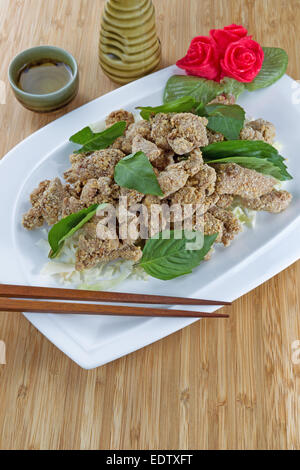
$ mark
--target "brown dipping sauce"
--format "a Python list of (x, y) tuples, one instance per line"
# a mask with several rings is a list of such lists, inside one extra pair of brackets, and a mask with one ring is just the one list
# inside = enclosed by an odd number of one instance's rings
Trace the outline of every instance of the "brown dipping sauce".
[(71, 81), (73, 75), (71, 67), (64, 63), (49, 59), (43, 59), (26, 65), (20, 70), (18, 78), (18, 85), (21, 90), (28, 93), (42, 95), (55, 92), (61, 89)]

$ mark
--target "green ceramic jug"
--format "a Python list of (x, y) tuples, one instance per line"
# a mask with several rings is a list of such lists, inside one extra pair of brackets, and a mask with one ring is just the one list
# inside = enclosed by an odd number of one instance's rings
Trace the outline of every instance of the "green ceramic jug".
[(139, 78), (153, 71), (158, 67), (161, 56), (161, 49), (160, 42), (157, 36), (155, 20), (155, 12), (153, 4), (151, 0), (107, 0), (104, 9), (101, 26), (99, 49), (99, 56), (100, 64), (105, 74), (114, 82), (124, 84)]

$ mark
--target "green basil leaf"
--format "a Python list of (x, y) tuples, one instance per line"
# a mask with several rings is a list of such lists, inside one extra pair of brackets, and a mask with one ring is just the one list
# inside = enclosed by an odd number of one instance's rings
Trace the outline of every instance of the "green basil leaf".
[(245, 120), (245, 110), (238, 105), (231, 105), (213, 104), (211, 105), (207, 105), (205, 108), (208, 118), (208, 128), (213, 131), (223, 134), (226, 139), (230, 140), (234, 140), (239, 139), (241, 129), (243, 128)]
[[(274, 166), (278, 168), (276, 171), (276, 178), (283, 181), (292, 179), (292, 176), (287, 172), (285, 160), (274, 147), (262, 141), (234, 141), (226, 141), (214, 143), (202, 148), (203, 158), (206, 163), (212, 162), (220, 164), (222, 159), (226, 159), (226, 163), (232, 162), (231, 158), (241, 157), (245, 159), (245, 163), (248, 158), (256, 158), (269, 161)], [(261, 169), (268, 164), (261, 163)], [(242, 164), (243, 160), (239, 164), (242, 166), (247, 166)], [(256, 171), (258, 171), (258, 165), (256, 165)], [(275, 170), (272, 170), (274, 175)]]
[(223, 93), (230, 95), (232, 95), (237, 99), (245, 90), (245, 84), (236, 80), (232, 78), (226, 77), (224, 77), (220, 82), (223, 88)]
[(195, 98), (190, 96), (186, 96), (181, 98), (171, 101), (163, 105), (155, 107), (139, 107), (135, 108), (141, 110), (140, 114), (143, 119), (148, 120), (152, 114), (164, 113), (181, 112), (187, 112), (191, 110), (195, 107), (196, 103)]
[(264, 59), (263, 64), (261, 70), (256, 78), (250, 83), (245, 84), (247, 90), (252, 91), (262, 88), (268, 87), (277, 81), (285, 74), (288, 64), (288, 56), (286, 52), (281, 48), (269, 47), (264, 47)]
[(84, 147), (74, 152), (78, 154), (81, 153), (86, 153), (95, 151), (105, 149), (114, 143), (116, 139), (124, 134), (126, 127), (126, 121), (119, 121), (103, 131), (99, 133), (93, 133), (91, 129), (87, 127), (83, 129), (76, 134), (71, 137), (69, 141), (82, 145)]
[(271, 157), (275, 155), (279, 155), (277, 150), (272, 146), (262, 141), (240, 140), (238, 141), (234, 140), (232, 141), (225, 141), (213, 143), (207, 146), (202, 148), (203, 154), (205, 158), (219, 158), (228, 157), (233, 155), (238, 156), (256, 156), (260, 157), (263, 156), (267, 157)]
[(97, 205), (99, 204), (94, 204), (87, 208), (82, 210), (76, 213), (71, 214), (68, 216), (62, 219), (53, 226), (49, 232), (48, 237), (48, 241), (50, 245), (51, 249), (48, 257), (52, 259), (57, 257), (63, 246), (65, 240), (69, 238), (76, 232), (86, 224), (96, 213), (98, 209), (104, 208), (107, 204)]
[(94, 138), (96, 134), (94, 134), (90, 127), (86, 127), (68, 139), (72, 142), (82, 145), (83, 145), (90, 141)]
[[(199, 232), (188, 232), (178, 231), (174, 231), (162, 232), (153, 238), (148, 240), (145, 245), (142, 258), (139, 264), (150, 276), (163, 280), (170, 280), (183, 275), (191, 273), (193, 269), (197, 267), (204, 258), (211, 248), (218, 235), (204, 236)], [(196, 236), (201, 237), (200, 245), (198, 249), (189, 249), (187, 244), (193, 242), (191, 238)], [(167, 235), (170, 239), (165, 239)]]
[(130, 189), (134, 189), (143, 194), (148, 194), (160, 196), (164, 195), (160, 187), (156, 176), (152, 166), (147, 157), (142, 151), (129, 155), (118, 162), (115, 168), (114, 178), (116, 183), (120, 186)]
[(280, 168), (266, 158), (248, 157), (243, 157), (239, 156), (235, 157), (230, 157), (224, 158), (209, 161), (205, 162), (209, 164), (219, 163), (217, 164), (235, 163), (243, 167), (257, 171), (257, 172), (271, 176), (279, 180), (284, 180), (288, 178), (283, 178), (282, 172)]
[(217, 96), (223, 92), (223, 86), (216, 82), (211, 80), (207, 80), (203, 78), (193, 76), (177, 75), (173, 75), (168, 81), (165, 88), (164, 95), (164, 104), (169, 102), (185, 96), (190, 96), (194, 98), (197, 102), (201, 102), (206, 104), (213, 100)]

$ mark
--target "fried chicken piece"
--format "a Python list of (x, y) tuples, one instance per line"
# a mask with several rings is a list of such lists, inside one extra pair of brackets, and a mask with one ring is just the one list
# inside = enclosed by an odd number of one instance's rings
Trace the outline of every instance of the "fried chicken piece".
[(171, 206), (175, 209), (172, 212), (170, 221), (174, 223), (182, 220), (191, 218), (197, 209), (199, 213), (203, 213), (204, 209), (205, 199), (205, 192), (200, 190), (195, 187), (185, 186), (175, 193), (170, 200)]
[(129, 207), (139, 203), (140, 202), (141, 202), (144, 197), (144, 194), (141, 193), (136, 190), (132, 189), (125, 188), (121, 188), (120, 191), (120, 197), (126, 197), (127, 199), (127, 207)]
[(43, 216), (45, 221), (50, 225), (54, 224), (58, 221), (61, 211), (62, 203), (64, 196), (64, 189), (62, 184), (59, 178), (55, 178), (55, 179), (51, 181), (48, 187), (44, 193), (40, 202), (42, 216)]
[(30, 196), (30, 200), (32, 205), (34, 206), (38, 204), (43, 196), (43, 195), (47, 189), (48, 189), (51, 182), (50, 180), (46, 180), (41, 182), (40, 181), (38, 188), (34, 189)]
[(169, 209), (168, 205), (156, 196), (152, 195), (146, 195), (143, 201), (143, 207), (146, 209), (146, 213), (143, 213), (144, 217), (144, 225), (147, 229), (149, 238), (151, 238), (158, 233), (166, 229), (169, 221)]
[(150, 141), (151, 135), (151, 126), (149, 121), (141, 120), (143, 121), (138, 121), (130, 125), (124, 136), (123, 136), (118, 139), (119, 143), (119, 147), (125, 154), (129, 154), (133, 153), (132, 146), (133, 139), (137, 136), (140, 136)]
[(137, 261), (141, 258), (142, 252), (140, 248), (133, 245), (129, 245), (120, 241), (118, 238), (107, 239), (103, 240), (97, 237), (97, 225), (100, 221), (99, 217), (94, 217), (92, 221), (86, 224), (83, 230), (83, 234), (79, 238), (79, 245), (76, 254), (76, 270), (81, 271), (91, 268), (100, 262), (107, 262), (121, 258), (123, 259)]
[(239, 221), (235, 215), (231, 212), (221, 208), (214, 206), (209, 211), (210, 214), (223, 223), (223, 231), (221, 240), (224, 246), (229, 246), (231, 242), (238, 233), (242, 231), (242, 227)]
[(213, 194), (215, 190), (215, 186), (217, 177), (216, 172), (214, 168), (206, 164), (204, 164), (198, 173), (197, 173), (192, 177), (189, 179), (188, 184), (191, 186), (197, 186), (200, 190), (200, 188), (205, 191), (208, 196), (212, 195)]
[(206, 118), (197, 116), (191, 113), (179, 113), (172, 116), (170, 122), (173, 130), (167, 135), (167, 141), (174, 152), (179, 155), (183, 155), (189, 153), (195, 149), (201, 147), (208, 145), (208, 141), (206, 129), (206, 126), (208, 122)]
[(271, 145), (273, 144), (276, 137), (276, 131), (275, 126), (271, 123), (262, 119), (258, 119), (247, 123), (243, 129), (241, 130), (240, 137), (241, 140), (256, 140), (263, 141)]
[(71, 169), (65, 172), (64, 176), (67, 182), (72, 183), (80, 182), (85, 183), (90, 179), (96, 179), (103, 176), (113, 178), (115, 166), (125, 155), (124, 153), (119, 150), (111, 149), (106, 149), (104, 150), (96, 151), (89, 155), (81, 154), (71, 155), (70, 160), (72, 164)]
[[(113, 191), (114, 191), (116, 186), (120, 188), (112, 182), (114, 181), (109, 177), (100, 177), (97, 179), (93, 178), (88, 180), (88, 181), (84, 186), (81, 193), (80, 199), (84, 206), (88, 207), (93, 204), (101, 204), (107, 202), (113, 202), (114, 198), (112, 196)], [(114, 196), (118, 197), (118, 194), (114, 194)]]
[(176, 168), (176, 164), (168, 166), (165, 171), (161, 172), (158, 178), (159, 184), (164, 194), (163, 198), (168, 196), (182, 188), (186, 183), (188, 179), (188, 175), (184, 169), (180, 167)]
[(39, 227), (42, 227), (44, 223), (44, 219), (39, 208), (35, 207), (31, 207), (27, 213), (23, 215), (22, 222), (23, 227), (28, 230), (32, 230)]
[(170, 113), (166, 114), (162, 113), (159, 113), (150, 119), (151, 127), (151, 140), (159, 147), (165, 150), (171, 150), (168, 140), (168, 135), (171, 133), (172, 129), (171, 119), (174, 113)]
[(164, 157), (163, 150), (158, 148), (157, 145), (139, 135), (136, 135), (133, 140), (132, 145), (132, 153), (135, 153), (140, 151), (144, 153), (148, 157), (149, 161), (153, 164), (157, 161), (162, 161), (160, 160), (165, 158)]
[(189, 177), (194, 175), (198, 173), (203, 164), (202, 154), (200, 150), (193, 151), (188, 159), (168, 166), (164, 171), (160, 173), (158, 177), (158, 181), (162, 190), (165, 195), (161, 198), (165, 198), (175, 192), (182, 188), (186, 183)]
[(61, 214), (62, 218), (66, 217), (71, 214), (75, 213), (85, 208), (86, 206), (85, 204), (78, 199), (72, 196), (70, 197), (64, 198), (62, 206), (62, 212)]
[(267, 211), (273, 213), (278, 213), (282, 212), (287, 209), (290, 204), (292, 200), (292, 196), (289, 192), (280, 190), (282, 191), (273, 190), (268, 194), (262, 196), (258, 198), (250, 199), (246, 199), (240, 198), (239, 200), (242, 206), (256, 211)]
[(33, 206), (23, 217), (23, 226), (29, 230), (42, 226), (44, 221), (51, 225), (55, 224), (58, 220), (61, 214), (63, 201), (65, 193), (64, 192), (64, 188), (59, 178), (56, 178), (51, 181), (47, 180), (40, 183), (39, 187), (32, 192), (30, 199)]
[(191, 153), (188, 159), (184, 160), (179, 163), (185, 170), (189, 176), (190, 177), (192, 177), (196, 175), (202, 169), (204, 165), (202, 156), (202, 152), (198, 149), (194, 149)]
[(179, 204), (183, 205), (188, 204), (202, 204), (204, 201), (205, 197), (205, 193), (197, 188), (195, 187), (185, 186), (178, 191), (174, 194), (172, 196), (171, 200), (171, 204)]
[(71, 186), (68, 184), (67, 183), (66, 187), (70, 187), (72, 188), (72, 194), (69, 194), (77, 198), (79, 198), (81, 194), (84, 185), (81, 181), (77, 181)]
[(156, 160), (153, 164), (156, 169), (160, 171), (164, 171), (167, 167), (175, 163), (174, 158), (174, 152), (172, 151), (164, 151), (164, 152), (159, 159)]
[(96, 179), (91, 179), (84, 185), (80, 198), (81, 202), (88, 207), (93, 204), (97, 204), (99, 199), (99, 192), (100, 188), (99, 187), (98, 180)]
[(76, 253), (76, 258), (75, 269), (78, 271), (82, 271), (94, 267), (97, 263), (102, 262), (107, 262), (118, 258), (118, 256), (114, 256), (118, 250), (119, 244), (120, 246), (119, 240), (111, 240), (89, 239), (81, 235), (79, 239), (79, 247)]
[(102, 176), (104, 177), (99, 177), (97, 181), (98, 183), (99, 191), (100, 191), (102, 195), (104, 200), (108, 202), (108, 199), (109, 201), (112, 194), (112, 192), (117, 188), (115, 187), (120, 187), (114, 183), (114, 180), (109, 177), (106, 177)]
[(232, 195), (226, 194), (221, 194), (216, 204), (219, 207), (225, 209), (231, 206), (232, 202), (233, 202), (234, 198)]
[(114, 111), (107, 116), (106, 121), (106, 127), (109, 127), (116, 123), (121, 121), (125, 121), (126, 123), (126, 129), (128, 129), (129, 125), (133, 124), (134, 122), (134, 117), (132, 113), (122, 109), (116, 111)]
[[(218, 234), (217, 239), (216, 237), (215, 243), (221, 243), (223, 234), (223, 223), (219, 220), (215, 218), (212, 214), (208, 213), (200, 217), (195, 214), (193, 220), (193, 230), (198, 231), (205, 235), (213, 235)], [(212, 247), (203, 260), (207, 261), (210, 259), (214, 250), (213, 245)]]
[(139, 218), (137, 214), (123, 207), (117, 211), (118, 226), (118, 230), (119, 238), (123, 244), (133, 245), (137, 240), (140, 236), (139, 228), (140, 222)]
[(215, 192), (211, 195), (206, 197), (204, 201), (203, 208), (203, 214), (205, 214), (211, 208), (218, 204), (218, 203), (220, 196), (217, 192)]
[(218, 236), (216, 240), (216, 243), (221, 243), (223, 237), (223, 233), (224, 227), (223, 222), (215, 217), (209, 212), (208, 212), (204, 214), (204, 235), (213, 235), (217, 233), (218, 233)]
[(277, 184), (277, 180), (269, 176), (259, 173), (254, 170), (242, 167), (234, 163), (230, 163), (228, 164), (219, 164), (213, 165), (217, 173), (216, 191), (220, 194), (226, 194), (237, 195), (248, 199), (252, 199), (270, 193), (275, 185)]

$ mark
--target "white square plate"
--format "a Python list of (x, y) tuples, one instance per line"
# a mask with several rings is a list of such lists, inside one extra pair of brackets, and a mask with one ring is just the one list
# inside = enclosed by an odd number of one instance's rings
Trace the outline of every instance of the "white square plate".
[[(205, 298), (220, 298), (231, 301), (239, 297), (281, 271), (300, 257), (299, 235), (300, 223), (300, 163), (298, 155), (299, 143), (300, 105), (293, 104), (292, 98), (298, 85), (286, 75), (272, 87), (252, 93), (245, 92), (239, 102), (250, 116), (266, 118), (275, 124), (279, 140), (283, 145), (282, 154), (288, 158), (289, 171), (295, 178), (285, 186), (293, 195), (293, 203), (287, 211), (278, 215), (258, 213), (256, 228), (252, 230), (247, 229), (226, 249), (219, 247), (210, 261), (202, 264), (190, 275), (170, 281), (161, 281), (154, 279), (147, 281), (125, 281), (119, 291), (166, 295), (178, 295)], [(73, 147), (68, 141), (69, 136), (90, 123), (100, 121), (113, 110), (121, 108), (132, 110), (139, 105), (161, 105), (163, 89), (168, 78), (179, 70), (172, 66), (116, 90), (91, 102), (51, 123), (26, 139), (7, 154), (0, 164), (1, 237), (0, 250), (0, 283), (35, 285), (46, 285), (39, 273), (46, 260), (35, 245), (41, 237), (40, 231), (28, 232), (21, 227), (21, 216), (29, 207), (28, 196), (41, 180), (60, 175), (69, 167), (68, 157)], [(97, 317), (27, 314), (26, 316), (46, 337), (83, 368), (89, 369), (97, 367), (138, 349), (193, 323), (193, 319), (158, 318), (148, 319), (139, 318)], [(215, 308), (205, 308), (211, 312)]]

